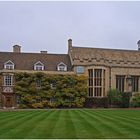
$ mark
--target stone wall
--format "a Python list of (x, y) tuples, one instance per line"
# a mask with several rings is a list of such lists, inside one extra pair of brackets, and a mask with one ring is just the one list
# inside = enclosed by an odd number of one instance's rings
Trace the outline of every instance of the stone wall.
[[(85, 70), (84, 75), (88, 77), (88, 69), (104, 69), (105, 71), (105, 93), (107, 96), (107, 92), (111, 89), (116, 89), (116, 75), (125, 75), (124, 91), (127, 92), (129, 89), (127, 81), (127, 77), (128, 75), (135, 76), (140, 76), (140, 73), (140, 69), (138, 68), (130, 68), (116, 67), (112, 67), (100, 66), (93, 65), (89, 66), (85, 66)], [(139, 78), (139, 87), (138, 91), (139, 90), (138, 92), (140, 92), (140, 77)]]
[[(140, 70), (139, 68), (123, 68), (117, 67), (119, 68), (115, 67), (113, 68), (111, 68), (111, 81), (112, 85), (111, 88), (115, 89), (116, 87), (116, 75), (125, 75), (125, 85), (124, 90), (127, 91), (128, 90), (128, 86), (126, 80), (126, 76), (130, 75), (133, 76), (140, 76)], [(140, 77), (139, 78), (139, 92), (140, 90)]]

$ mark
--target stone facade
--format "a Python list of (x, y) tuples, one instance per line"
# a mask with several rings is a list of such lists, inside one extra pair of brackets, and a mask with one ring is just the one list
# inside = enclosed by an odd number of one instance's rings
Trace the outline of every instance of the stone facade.
[[(22, 53), (20, 49), (22, 48), (16, 44), (13, 48), (13, 52), (0, 52), (0, 107), (5, 108), (11, 107), (16, 108), (16, 96), (13, 88), (14, 84), (14, 72), (26, 72), (30, 73), (38, 71), (43, 72), (50, 74), (75, 74), (82, 75), (80, 74), (86, 75), (88, 79), (87, 83), (89, 88), (89, 94), (86, 96), (93, 97), (102, 97), (107, 96), (107, 92), (111, 89), (115, 89), (119, 90), (123, 92), (140, 92), (140, 53), (139, 49), (137, 50), (125, 50), (109, 49), (78, 47), (72, 45), (72, 39), (68, 39), (68, 54), (48, 54), (48, 52), (42, 53)], [(9, 79), (8, 75), (12, 76), (12, 86)], [(39, 64), (37, 69), (33, 69), (35, 68), (35, 64)], [(138, 49), (140, 45), (140, 41), (138, 41)], [(62, 64), (60, 69), (58, 68), (59, 64)]]
[[(69, 54), (72, 66), (72, 70), (78, 74), (85, 74), (89, 79), (88, 83), (89, 89), (90, 97), (99, 97), (106, 96), (108, 91), (111, 89), (115, 89), (119, 90), (123, 92), (140, 92), (140, 48), (140, 41), (138, 41), (138, 50), (121, 50), (113, 49), (95, 48), (81, 47), (73, 46), (72, 44), (72, 40), (69, 40), (69, 49), (68, 54)], [(82, 73), (78, 72), (77, 70), (79, 66), (83, 69)], [(93, 73), (93, 74), (92, 78), (91, 76), (90, 78), (89, 69), (91, 74)], [(100, 73), (100, 74), (99, 78), (97, 75)], [(105, 94), (102, 93), (105, 91)], [(103, 88), (105, 88), (104, 90), (103, 92)]]

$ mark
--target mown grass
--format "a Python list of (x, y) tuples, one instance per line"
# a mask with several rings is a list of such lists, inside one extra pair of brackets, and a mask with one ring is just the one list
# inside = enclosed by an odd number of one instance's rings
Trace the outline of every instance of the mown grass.
[(8, 139), (15, 138), (13, 139), (22, 138), (26, 139), (35, 138), (68, 138), (97, 138), (115, 138), (119, 139), (124, 138), (130, 139), (128, 138), (140, 138), (140, 110), (100, 110), (80, 109), (74, 110), (42, 110), (24, 111), (4, 112), (0, 112), (0, 138), (2, 139), (6, 138)]

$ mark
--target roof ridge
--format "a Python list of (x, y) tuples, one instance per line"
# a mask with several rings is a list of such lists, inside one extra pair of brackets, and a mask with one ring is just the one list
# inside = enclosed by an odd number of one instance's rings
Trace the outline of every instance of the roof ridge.
[(105, 48), (98, 48), (94, 47), (96, 48), (90, 47), (86, 47), (76, 46), (72, 46), (72, 48), (76, 48), (87, 49), (98, 49), (103, 50), (116, 51), (127, 51), (128, 53), (128, 51), (132, 52), (136, 52), (140, 53), (140, 51), (136, 50), (131, 50), (123, 49), (119, 49)]
[(53, 53), (45, 53), (47, 54), (43, 53), (37, 53), (25, 52), (16, 53), (14, 52), (0, 52), (0, 53), (4, 53), (17, 54), (33, 54), (46, 55), (69, 55), (67, 54), (61, 54), (57, 53), (59, 54)]

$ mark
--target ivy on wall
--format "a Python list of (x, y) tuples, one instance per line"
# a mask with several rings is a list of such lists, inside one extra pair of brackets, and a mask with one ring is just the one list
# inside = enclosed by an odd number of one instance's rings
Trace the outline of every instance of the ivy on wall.
[(65, 75), (47, 74), (39, 72), (37, 73), (16, 73), (15, 76), (15, 85), (14, 89), (17, 96), (17, 101), (19, 105), (20, 108), (46, 108), (65, 107), (83, 107), (87, 94), (87, 79), (85, 76), (69, 75)]

